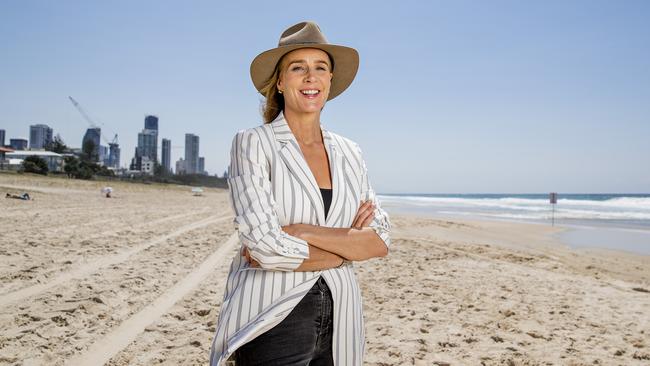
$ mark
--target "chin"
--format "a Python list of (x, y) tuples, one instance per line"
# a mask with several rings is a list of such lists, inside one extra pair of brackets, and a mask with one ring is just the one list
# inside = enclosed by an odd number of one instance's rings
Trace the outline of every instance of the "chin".
[(313, 113), (318, 112), (322, 110), (325, 104), (326, 103), (321, 103), (317, 104), (311, 104), (307, 106), (303, 106), (303, 108), (301, 108), (304, 113)]

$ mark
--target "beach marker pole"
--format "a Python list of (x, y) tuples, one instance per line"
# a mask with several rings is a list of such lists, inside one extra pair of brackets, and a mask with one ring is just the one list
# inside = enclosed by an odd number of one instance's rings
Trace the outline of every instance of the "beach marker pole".
[(557, 193), (553, 192), (552, 191), (549, 195), (550, 202), (552, 206), (552, 226), (554, 226), (554, 217), (555, 205), (557, 202)]

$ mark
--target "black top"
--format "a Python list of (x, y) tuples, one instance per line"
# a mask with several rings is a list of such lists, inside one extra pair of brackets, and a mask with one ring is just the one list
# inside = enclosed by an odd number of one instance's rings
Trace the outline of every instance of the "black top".
[(324, 188), (320, 188), (321, 194), (323, 199), (325, 212), (325, 216), (326, 218), (331, 204), (332, 196), (332, 189)]

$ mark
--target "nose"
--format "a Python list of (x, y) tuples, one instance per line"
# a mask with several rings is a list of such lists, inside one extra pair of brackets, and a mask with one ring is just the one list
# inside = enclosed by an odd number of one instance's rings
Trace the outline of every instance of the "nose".
[(306, 73), (305, 76), (305, 81), (307, 81), (311, 82), (315, 81), (315, 78), (314, 73), (313, 73), (311, 68), (309, 68)]

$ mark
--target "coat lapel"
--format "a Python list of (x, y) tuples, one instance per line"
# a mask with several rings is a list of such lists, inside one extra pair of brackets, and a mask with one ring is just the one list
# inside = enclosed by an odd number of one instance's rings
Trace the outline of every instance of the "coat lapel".
[(336, 141), (326, 129), (321, 125), (322, 132), (331, 170), (332, 184), (332, 201), (328, 215), (325, 220), (324, 203), (317, 182), (307, 163), (296, 139), (284, 118), (282, 113), (271, 123), (271, 125), (276, 139), (280, 145), (278, 152), (282, 160), (290, 172), (297, 180), (310, 200), (316, 211), (317, 220), (317, 224), (321, 226), (327, 226), (332, 223), (335, 215), (335, 207), (340, 207), (343, 203), (338, 203), (336, 198), (340, 196), (339, 191), (342, 165), (342, 160), (338, 151)]
[(338, 147), (337, 141), (328, 130), (321, 126), (322, 130), (323, 130), (324, 142), (328, 155), (330, 164), (330, 170), (332, 182), (332, 200), (327, 217), (325, 226), (330, 227), (334, 227), (334, 224), (340, 215), (344, 205), (344, 197), (342, 189), (346, 186), (343, 181), (343, 157)]

